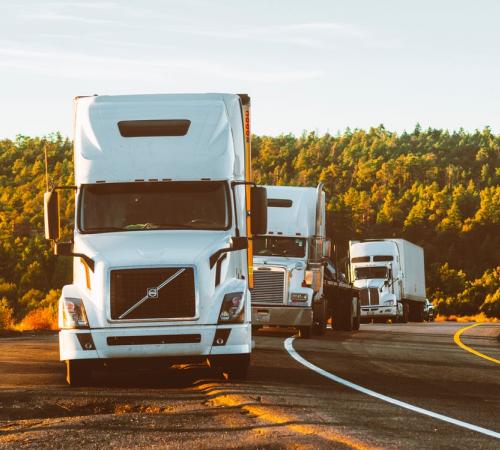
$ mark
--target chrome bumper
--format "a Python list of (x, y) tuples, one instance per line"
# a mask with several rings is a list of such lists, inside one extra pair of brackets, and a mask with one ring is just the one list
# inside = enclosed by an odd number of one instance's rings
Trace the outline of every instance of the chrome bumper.
[(311, 307), (279, 306), (264, 306), (252, 306), (252, 325), (259, 325), (263, 326), (267, 325), (272, 326), (310, 326), (313, 322), (313, 311)]

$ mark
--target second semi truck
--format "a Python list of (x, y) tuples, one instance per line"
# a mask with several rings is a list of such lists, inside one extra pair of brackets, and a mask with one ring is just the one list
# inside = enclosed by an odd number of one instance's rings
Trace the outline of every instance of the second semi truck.
[(325, 215), (325, 196), (322, 185), (316, 187), (266, 186), (268, 197), (268, 233), (254, 238), (254, 270), (255, 283), (252, 292), (252, 323), (253, 327), (270, 326), (295, 327), (299, 330), (302, 337), (309, 338), (313, 331), (322, 334), (325, 330), (328, 318), (333, 315), (334, 328), (347, 330), (359, 328), (359, 303), (356, 289), (339, 279), (331, 269), (328, 257), (330, 253), (330, 241), (326, 238)]

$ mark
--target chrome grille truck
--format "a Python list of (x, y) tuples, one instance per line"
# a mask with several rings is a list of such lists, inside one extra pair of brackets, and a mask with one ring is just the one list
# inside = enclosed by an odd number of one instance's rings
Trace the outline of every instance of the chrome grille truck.
[[(63, 287), (59, 305), (59, 328), (60, 359), (66, 362), (68, 384), (83, 385), (90, 382), (93, 368), (120, 362), (163, 363), (206, 361), (220, 367), (232, 378), (246, 377), (251, 351), (251, 310), (249, 290), (252, 282), (252, 255), (251, 234), (266, 232), (266, 191), (251, 184), (250, 149), (250, 98), (246, 95), (218, 94), (159, 94), (79, 97), (74, 100), (75, 118), (74, 154), (75, 186), (52, 186), (45, 195), (45, 237), (54, 241), (55, 254), (73, 257), (73, 283)], [(74, 232), (71, 242), (59, 242), (59, 194), (62, 189), (73, 189), (76, 203)]]
[(254, 286), (252, 290), (252, 323), (254, 327), (269, 326), (295, 327), (300, 330), (301, 337), (310, 337), (313, 328), (322, 333), (326, 324), (327, 306), (323, 291), (325, 257), (329, 255), (329, 242), (326, 238), (325, 221), (325, 197), (322, 184), (316, 187), (266, 186), (268, 200), (268, 233), (253, 238), (254, 252)]

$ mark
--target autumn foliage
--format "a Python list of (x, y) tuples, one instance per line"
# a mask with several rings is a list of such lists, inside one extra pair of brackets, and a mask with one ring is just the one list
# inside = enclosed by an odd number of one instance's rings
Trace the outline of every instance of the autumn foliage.
[[(415, 128), (412, 132), (397, 134), (381, 126), (367, 130), (346, 130), (338, 135), (307, 133), (302, 135), (252, 136), (254, 178), (257, 183), (311, 186), (323, 181), (327, 195), (328, 233), (345, 254), (349, 239), (391, 237), (405, 238), (424, 247), (428, 294), (442, 315), (475, 315), (480, 313), (487, 317), (500, 317), (500, 137), (487, 128), (473, 132)], [(44, 149), (48, 151), (51, 183), (59, 185), (73, 184), (72, 142), (59, 135), (51, 135), (41, 138), (19, 136), (14, 140), (0, 140), (0, 329), (18, 324), (23, 327), (55, 327), (56, 290), (71, 280), (71, 258), (56, 258), (43, 236), (43, 193), (45, 189)], [(74, 213), (74, 200), (69, 193), (61, 196), (61, 213), (64, 234), (70, 236)]]

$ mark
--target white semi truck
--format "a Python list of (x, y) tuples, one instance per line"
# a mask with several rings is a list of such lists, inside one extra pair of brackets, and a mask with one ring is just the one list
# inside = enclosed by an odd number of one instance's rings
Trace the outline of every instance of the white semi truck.
[(403, 239), (392, 239), (350, 241), (349, 246), (351, 278), (360, 290), (361, 310), (361, 321), (367, 321), (373, 319), (394, 319), (400, 322), (414, 321), (419, 322), (424, 321), (424, 309), (426, 297), (425, 286), (424, 253), (421, 247)]
[[(54, 186), (45, 195), (45, 236), (55, 242), (55, 254), (74, 257), (72, 284), (64, 286), (59, 304), (60, 358), (67, 365), (67, 380), (70, 385), (83, 385), (90, 382), (93, 368), (125, 362), (137, 362), (142, 368), (149, 363), (206, 361), (224, 370), (232, 378), (246, 377), (251, 351), (251, 309), (249, 291), (252, 281), (252, 259), (251, 234), (266, 232), (266, 189), (252, 185), (250, 161), (250, 98), (246, 95), (218, 94), (159, 94), (154, 95), (96, 96), (76, 98), (74, 148), (75, 186)], [(68, 188), (75, 190), (75, 226), (71, 242), (59, 242), (58, 191)]]
[[(351, 311), (350, 305), (354, 302), (352, 314), (354, 318), (353, 328), (357, 317), (359, 325), (359, 308), (352, 287), (325, 272), (330, 251), (330, 241), (326, 238), (325, 219), (325, 196), (322, 183), (318, 187), (266, 186), (268, 198), (268, 233), (254, 238), (254, 286), (252, 290), (252, 323), (254, 327), (269, 326), (297, 327), (302, 337), (309, 338), (314, 330), (320, 335), (324, 332), (327, 320), (333, 312), (337, 318), (337, 325), (341, 324), (342, 329), (348, 326), (348, 316)], [(337, 308), (338, 303), (348, 303), (350, 308)]]

